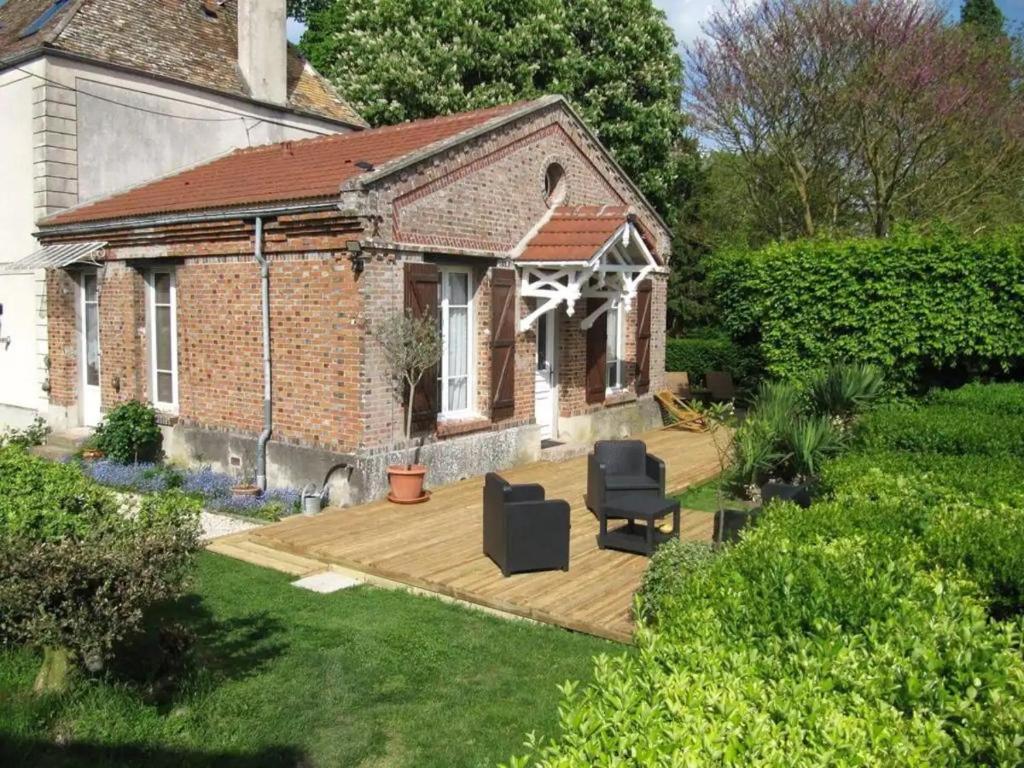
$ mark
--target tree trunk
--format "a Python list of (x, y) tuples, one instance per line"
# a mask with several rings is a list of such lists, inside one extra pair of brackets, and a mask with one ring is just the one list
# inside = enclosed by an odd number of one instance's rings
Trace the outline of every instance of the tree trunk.
[(63, 648), (45, 647), (43, 661), (34, 683), (33, 691), (39, 695), (65, 692), (68, 686), (68, 677), (70, 666), (70, 654), (68, 650)]

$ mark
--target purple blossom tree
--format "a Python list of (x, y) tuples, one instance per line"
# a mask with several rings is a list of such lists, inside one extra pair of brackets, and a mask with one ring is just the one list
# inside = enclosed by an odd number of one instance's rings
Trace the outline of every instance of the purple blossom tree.
[(763, 0), (750, 8), (734, 5), (713, 15), (705, 28), (708, 37), (690, 48), (689, 105), (701, 130), (721, 147), (739, 156), (760, 190), (773, 185), (780, 197), (798, 200), (799, 234), (812, 236), (824, 227), (854, 227), (885, 235), (896, 217), (958, 219), (995, 194), (1015, 195), (1024, 162), (1024, 106), (1021, 65), (1004, 40), (985, 40), (945, 21), (944, 9), (921, 0)]

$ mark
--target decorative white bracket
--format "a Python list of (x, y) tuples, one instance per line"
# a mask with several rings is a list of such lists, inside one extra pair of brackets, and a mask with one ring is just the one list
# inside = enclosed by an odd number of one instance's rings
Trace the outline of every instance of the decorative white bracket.
[(521, 271), (520, 296), (542, 300), (535, 309), (519, 321), (519, 331), (524, 332), (530, 329), (540, 316), (564, 303), (567, 317), (573, 316), (576, 302), (581, 298), (600, 298), (605, 300), (581, 321), (580, 328), (586, 331), (606, 312), (620, 301), (628, 312), (641, 281), (659, 266), (632, 222), (626, 222), (589, 261), (567, 262), (519, 262)]

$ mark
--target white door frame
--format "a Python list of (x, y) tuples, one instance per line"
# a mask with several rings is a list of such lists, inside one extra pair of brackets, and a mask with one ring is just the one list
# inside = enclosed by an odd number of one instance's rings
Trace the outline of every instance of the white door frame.
[[(102, 419), (101, 406), (102, 346), (99, 323), (99, 293), (98, 272), (94, 270), (83, 270), (80, 274), (78, 282), (79, 334), (79, 388), (80, 392), (79, 405), (81, 423), (86, 426), (97, 426)], [(89, 382), (87, 339), (87, 312), (89, 304), (96, 304), (96, 314), (97, 374), (95, 385)], [(96, 280), (96, 294), (94, 300), (86, 301), (86, 280), (91, 277)]]
[[(543, 323), (539, 319), (537, 324), (538, 334), (543, 330), (546, 336), (545, 345), (547, 351), (548, 367), (546, 373), (547, 394), (550, 411), (547, 422), (543, 421), (540, 417), (538, 397), (543, 391), (544, 377), (540, 369), (535, 366), (535, 422), (541, 426), (541, 439), (556, 439), (558, 434), (559, 394), (559, 371), (558, 338), (557, 327), (558, 321), (557, 312), (551, 310), (542, 315)], [(540, 340), (538, 337), (538, 350)]]

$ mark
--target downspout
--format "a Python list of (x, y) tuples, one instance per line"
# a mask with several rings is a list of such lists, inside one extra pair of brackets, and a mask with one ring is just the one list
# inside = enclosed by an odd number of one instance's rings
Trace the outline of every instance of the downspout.
[(263, 218), (258, 216), (255, 220), (255, 242), (254, 257), (261, 270), (262, 324), (264, 393), (263, 403), (264, 426), (257, 443), (256, 472), (256, 485), (263, 493), (267, 486), (267, 473), (266, 466), (267, 444), (273, 432), (272, 413), (272, 393), (270, 330), (269, 264), (263, 253)]

